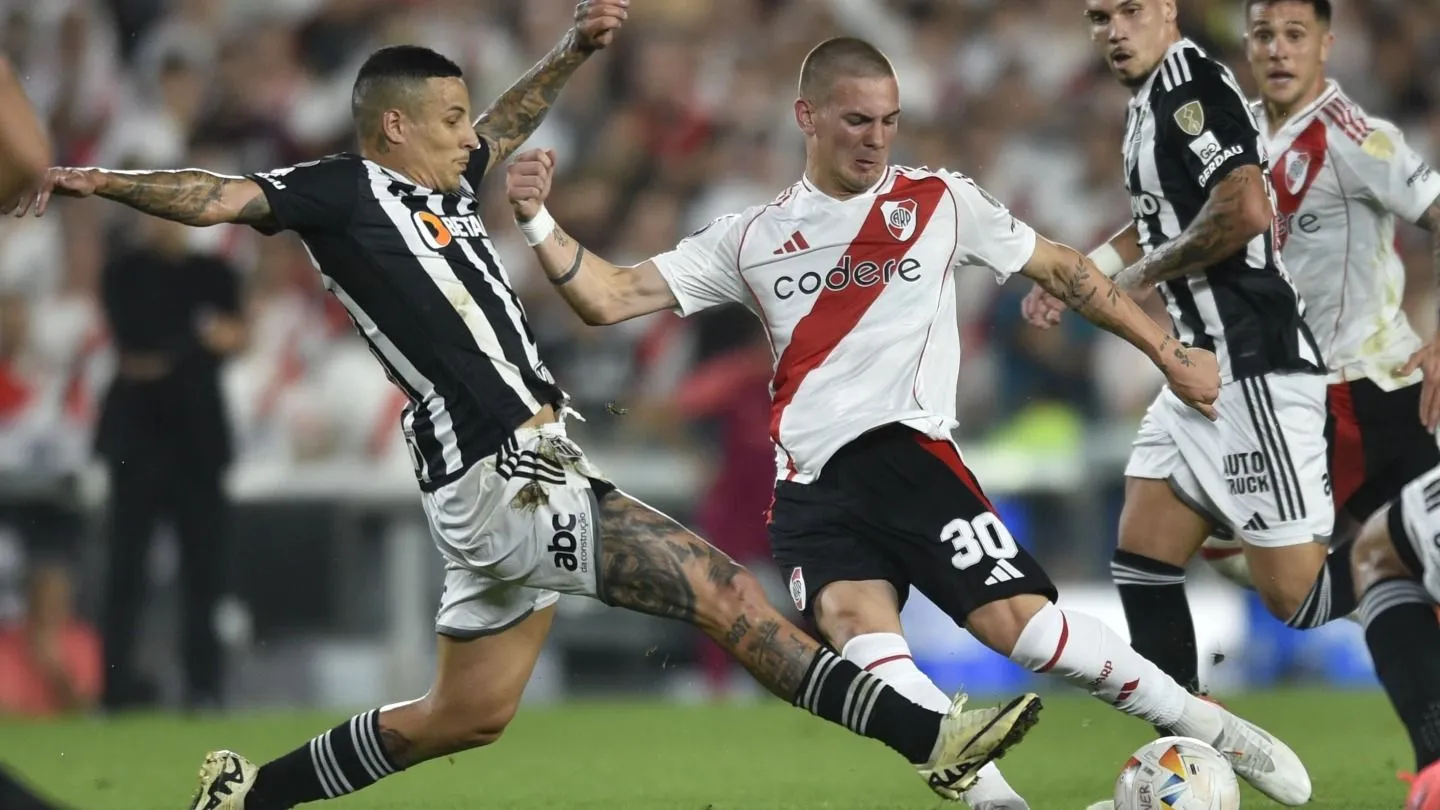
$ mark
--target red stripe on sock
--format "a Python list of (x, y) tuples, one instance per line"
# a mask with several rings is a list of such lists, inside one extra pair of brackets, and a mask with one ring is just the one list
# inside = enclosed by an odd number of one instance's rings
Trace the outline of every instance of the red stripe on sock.
[(1136, 679), (1123, 684), (1116, 700), (1117, 703), (1122, 702), (1129, 698), (1139, 686), (1140, 680)]
[(913, 659), (910, 654), (897, 654), (879, 659), (864, 667), (864, 671), (870, 671), (882, 665), (895, 661), (905, 659)]
[(1068, 641), (1068, 621), (1062, 612), (1062, 629), (1056, 651), (1050, 660), (1044, 665), (1037, 670), (1037, 673), (1045, 673), (1052, 669), (1058, 662), (1063, 653)]

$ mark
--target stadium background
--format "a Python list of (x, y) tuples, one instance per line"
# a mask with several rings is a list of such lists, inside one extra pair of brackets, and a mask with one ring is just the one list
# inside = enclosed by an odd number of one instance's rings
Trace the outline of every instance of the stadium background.
[[(581, 70), (531, 144), (557, 148), (561, 167), (551, 211), (587, 245), (616, 262), (642, 261), (719, 214), (767, 199), (799, 175), (804, 156), (789, 113), (799, 60), (813, 43), (833, 33), (868, 36), (896, 60), (905, 112), (895, 162), (949, 167), (970, 174), (1044, 233), (1087, 250), (1122, 224), (1129, 208), (1120, 183), (1119, 144), (1126, 94), (1097, 67), (1076, 0), (636, 0), (617, 45)], [(359, 706), (420, 692), (428, 682), (438, 564), (422, 522), (396, 419), (401, 402), (319, 283), (298, 241), (220, 227), (190, 232), (192, 249), (222, 255), (244, 279), (252, 343), (224, 372), (239, 457), (229, 481), (236, 505), (226, 566), (234, 594), (218, 617), (230, 650), (233, 705)], [(0, 3), (0, 44), (14, 58), (66, 164), (156, 168), (196, 166), (229, 173), (266, 169), (349, 147), (348, 92), (357, 65), (373, 47), (396, 42), (427, 43), (463, 64), (479, 110), (551, 46), (571, 17), (569, 0), (14, 0)], [(766, 506), (763, 377), (755, 373), (756, 331), (743, 313), (719, 312), (685, 322), (665, 314), (606, 329), (585, 328), (542, 281), (510, 220), (498, 174), (485, 188), (487, 223), (539, 334), (544, 357), (588, 420), (570, 427), (604, 469), (635, 494), (709, 530), (720, 546), (768, 573), (756, 517)], [(1023, 281), (999, 287), (980, 273), (959, 282), (965, 346), (960, 389), (963, 448), (1018, 536), (1037, 551), (1074, 603), (1124, 627), (1106, 574), (1128, 438), (1160, 380), (1139, 353), (1071, 318), (1062, 331), (1033, 332), (1018, 321)], [(0, 616), (19, 619), (24, 569), (39, 558), (63, 558), (75, 574), (80, 615), (94, 618), (104, 484), (89, 451), (95, 407), (114, 364), (94, 295), (108, 258), (136, 232), (134, 215), (111, 203), (61, 201), (46, 218), (0, 223), (0, 498), (7, 521), (0, 533)], [(1424, 155), (1440, 156), (1440, 7), (1430, 0), (1339, 1), (1332, 74), (1370, 111), (1398, 122)], [(568, 599), (528, 699), (618, 690), (703, 699), (709, 683), (697, 667), (703, 649), (688, 629)], [(1192, 591), (1212, 685), (1225, 690), (1295, 680), (1366, 686), (1368, 661), (1351, 624), (1299, 637), (1260, 614), (1252, 601), (1196, 569)], [(1023, 676), (1009, 663), (979, 650), (916, 599), (905, 615), (918, 657), (945, 687), (1006, 688)], [(162, 541), (149, 569), (157, 584), (143, 645), (146, 663), (174, 691), (174, 556)], [(1184, 29), (1237, 68), (1242, 15), (1240, 0), (1182, 1)], [(1434, 331), (1433, 280), (1422, 234), (1401, 230), (1409, 277), (1405, 306), (1422, 335)], [(26, 507), (56, 505), (76, 520), (35, 522)], [(711, 493), (712, 475), (727, 453), (737, 472)]]

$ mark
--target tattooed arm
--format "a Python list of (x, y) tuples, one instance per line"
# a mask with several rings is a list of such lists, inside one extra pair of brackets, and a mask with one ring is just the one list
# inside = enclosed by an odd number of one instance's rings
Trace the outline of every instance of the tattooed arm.
[(1440, 198), (1437, 198), (1426, 210), (1417, 223), (1430, 232), (1433, 267), (1438, 281), (1440, 281)]
[(1187, 348), (1166, 332), (1112, 281), (1104, 276), (1091, 260), (1068, 247), (1038, 237), (1034, 254), (1020, 271), (1087, 320), (1127, 341), (1145, 353), (1167, 377), (1173, 391), (1193, 407), (1213, 418), (1214, 410), (1210, 406), (1218, 395), (1219, 378), (1214, 356), (1206, 352)]
[(607, 46), (625, 18), (629, 0), (583, 0), (575, 10), (576, 24), (546, 56), (491, 104), (474, 123), (476, 133), (489, 147), (489, 163), (484, 167), (487, 171), (508, 157), (534, 133), (553, 106), (563, 85), (591, 54)]
[(98, 196), (120, 202), (144, 213), (193, 226), (205, 226), (223, 223), (237, 223), (263, 226), (272, 223), (272, 214), (269, 202), (257, 182), (247, 178), (220, 175), (196, 169), (150, 172), (61, 167), (50, 169), (39, 187), (20, 201), (18, 214), (22, 215), (33, 205), (37, 215), (43, 214), (52, 195), (75, 197)]
[(1198, 272), (1239, 252), (1252, 240), (1272, 227), (1273, 212), (1259, 165), (1242, 165), (1232, 171), (1213, 188), (1205, 204), (1190, 225), (1177, 237), (1162, 245), (1115, 277), (1116, 282), (1127, 291), (1144, 290), (1162, 282)]

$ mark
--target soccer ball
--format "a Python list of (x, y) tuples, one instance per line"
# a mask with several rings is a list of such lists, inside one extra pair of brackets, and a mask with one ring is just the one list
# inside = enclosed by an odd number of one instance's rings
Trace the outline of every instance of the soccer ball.
[(1127, 762), (1116, 781), (1114, 797), (1116, 810), (1237, 810), (1240, 806), (1238, 782), (1229, 762), (1213, 748), (1200, 740), (1184, 737), (1167, 737), (1153, 741), (1140, 748)]
[(1218, 573), (1226, 579), (1243, 588), (1254, 590), (1253, 583), (1243, 551), (1243, 544), (1239, 540), (1232, 537), (1218, 537), (1212, 535), (1206, 539), (1200, 550), (1200, 556)]
[(1432, 763), (1420, 772), (1412, 782), (1405, 806), (1405, 810), (1440, 810), (1440, 763)]

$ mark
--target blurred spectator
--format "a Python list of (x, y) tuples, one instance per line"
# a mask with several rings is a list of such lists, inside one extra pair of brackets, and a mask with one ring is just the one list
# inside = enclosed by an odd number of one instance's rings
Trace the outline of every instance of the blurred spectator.
[(232, 458), (231, 431), (219, 381), (220, 360), (244, 347), (247, 338), (235, 269), (217, 258), (189, 252), (186, 226), (154, 218), (133, 218), (140, 243), (116, 256), (103, 272), (104, 310), (118, 349), (117, 371), (105, 399), (97, 435), (97, 450), (109, 468), (109, 537), (103, 617), (107, 663), (105, 706), (111, 710), (149, 703), (156, 690), (136, 672), (131, 657), (147, 590), (146, 565), (157, 524), (163, 517), (172, 521), (179, 542), (183, 663), (186, 679), (184, 702), (192, 708), (210, 707), (221, 701), (221, 649), (216, 630), (216, 607), (223, 593), (228, 562), (226, 503), (221, 477)]
[(42, 562), (33, 567), (29, 579), (26, 612), (21, 620), (0, 628), (0, 715), (45, 716), (86, 711), (94, 705), (100, 695), (103, 675), (100, 641), (95, 629), (75, 616), (71, 578), (65, 566)]
[[(1126, 221), (1128, 209), (1118, 168), (1125, 96), (1098, 66), (1073, 0), (1000, 3), (927, 0), (652, 0), (637, 8), (617, 50), (580, 73), (531, 141), (560, 151), (561, 220), (593, 249), (640, 261), (720, 214), (773, 197), (799, 175), (801, 154), (792, 147), (794, 77), (805, 51), (823, 37), (845, 32), (870, 37), (889, 50), (899, 67), (905, 113), (897, 159), (969, 173), (1041, 231), (1087, 250)], [(549, 46), (556, 20), (569, 18), (571, 0), (525, 2), (326, 0), (0, 0), (1, 33), (66, 162), (165, 166), (190, 161), (235, 174), (349, 148), (348, 97), (356, 63), (378, 45), (410, 39), (438, 47), (464, 65), (477, 109)], [(226, 255), (245, 278), (255, 278), (266, 330), (226, 378), (236, 413), (269, 421), (245, 424), (237, 454), (258, 461), (367, 459), (375, 443), (325, 439), (293, 425), (362, 424), (367, 434), (393, 410), (368, 403), (372, 385), (358, 382), (348, 396), (350, 356), (364, 347), (345, 329), (294, 330), (321, 306), (314, 273), (289, 273), (299, 246), (258, 249), (255, 234), (192, 233), (194, 249)], [(1368, 108), (1397, 122), (1422, 149), (1440, 150), (1440, 6), (1426, 0), (1338, 5), (1332, 73)], [(645, 327), (597, 330), (582, 326), (532, 270), (532, 259), (509, 225), (500, 182), (481, 189), (492, 233), (557, 378), (567, 383), (587, 411), (624, 393), (631, 348)], [(1026, 370), (1034, 357), (988, 329), (1013, 296), (982, 279), (959, 279), (966, 361), (961, 380), (966, 435), (984, 435), (1009, 417), (987, 394), (1013, 373), (1015, 398), (1039, 389), (1053, 396), (1096, 386), (1080, 377), (1132, 368), (1142, 381), (1144, 361), (1122, 353), (1078, 352), (1073, 365)], [(23, 257), (84, 263), (115, 212), (60, 200), (72, 244), (37, 230), (11, 248), (0, 246), (0, 276)], [(1241, 43), (1243, 9), (1231, 0), (1187, 0), (1182, 6), (1187, 33), (1234, 61)], [(1428, 314), (1429, 281), (1407, 292), (1407, 308)], [(1107, 392), (1090, 412), (1099, 419), (1113, 414)], [(1423, 252), (1415, 251), (1416, 281), (1429, 279)], [(314, 385), (334, 369), (346, 383)], [(355, 370), (384, 388), (379, 369)], [(270, 260), (287, 264), (280, 287)]]

